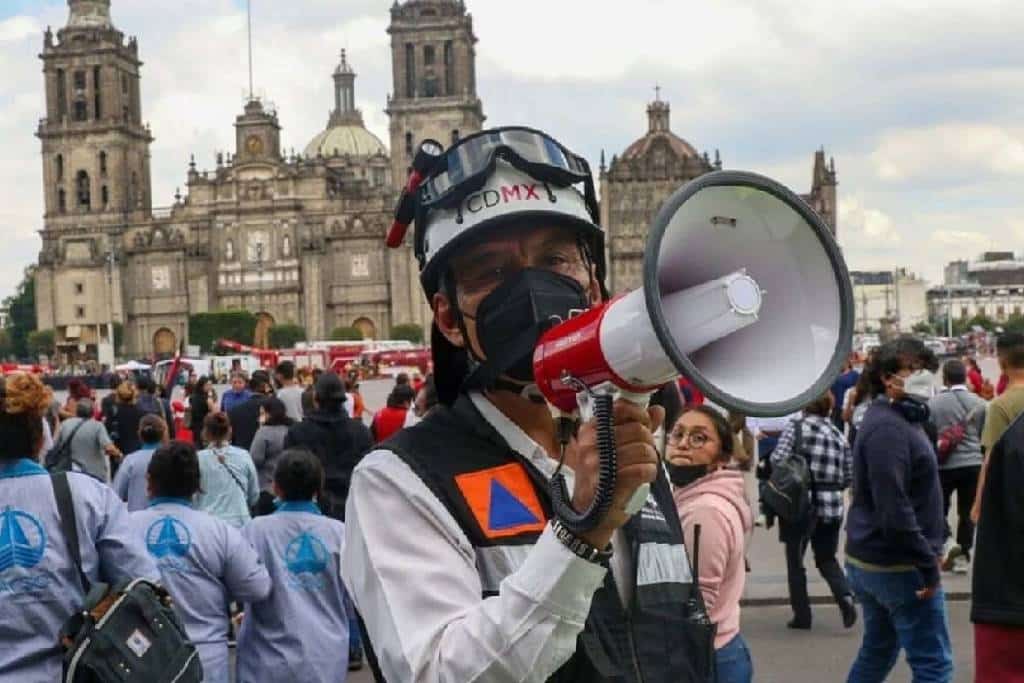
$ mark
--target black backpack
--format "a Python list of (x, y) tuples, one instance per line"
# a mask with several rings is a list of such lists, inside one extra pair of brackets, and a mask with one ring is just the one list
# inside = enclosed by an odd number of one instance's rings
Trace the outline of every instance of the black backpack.
[(85, 425), (87, 420), (82, 418), (82, 421), (72, 430), (66, 439), (58, 435), (58, 440), (44, 456), (44, 466), (49, 471), (55, 473), (72, 471), (75, 465), (79, 465), (73, 459), (71, 446), (73, 439), (81, 427)]
[(91, 585), (82, 568), (75, 513), (67, 474), (61, 473), (51, 477), (62, 529), (69, 552), (87, 595), (83, 607), (71, 616), (61, 629), (60, 642), (64, 650), (62, 683), (197, 683), (203, 680), (202, 666), (197, 652), (173, 609), (170, 596), (162, 586), (143, 579), (134, 579), (113, 587), (100, 583)]
[(760, 493), (762, 501), (782, 520), (792, 523), (805, 519), (811, 508), (810, 492), (814, 485), (813, 478), (808, 461), (802, 454), (802, 420), (796, 420), (794, 440), (791, 451), (778, 461), (773, 463), (770, 478), (762, 485)]

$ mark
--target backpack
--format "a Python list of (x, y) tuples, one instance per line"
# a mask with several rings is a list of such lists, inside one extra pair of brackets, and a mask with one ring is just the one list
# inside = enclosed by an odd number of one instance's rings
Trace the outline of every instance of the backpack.
[(60, 435), (56, 444), (48, 451), (44, 457), (44, 465), (47, 470), (51, 472), (56, 473), (72, 471), (74, 467), (77, 463), (73, 459), (71, 453), (71, 445), (74, 438), (80, 428), (86, 424), (87, 420), (83, 419), (70, 433), (66, 439)]
[(791, 523), (803, 520), (811, 510), (809, 491), (813, 488), (813, 478), (808, 461), (801, 453), (802, 447), (802, 420), (796, 420), (794, 442), (788, 454), (773, 464), (770, 477), (763, 485), (760, 493), (762, 501), (781, 519)]
[(138, 399), (136, 405), (143, 414), (152, 414), (165, 419), (165, 411), (159, 399), (152, 395), (144, 392)]
[(64, 650), (62, 683), (197, 683), (203, 680), (202, 666), (196, 648), (189, 640), (184, 628), (173, 609), (170, 596), (162, 586), (143, 579), (133, 579), (113, 587), (100, 583), (91, 586), (82, 569), (76, 518), (67, 475), (61, 472), (51, 477), (62, 529), (69, 552), (87, 595), (84, 606), (69, 618), (60, 631), (60, 642)]
[[(935, 447), (939, 465), (945, 464), (956, 449), (965, 439), (967, 434), (967, 427), (979, 407), (985, 407), (981, 405), (969, 410), (963, 419), (956, 422), (940, 431), (937, 437)], [(966, 407), (955, 392), (951, 392), (962, 407)]]

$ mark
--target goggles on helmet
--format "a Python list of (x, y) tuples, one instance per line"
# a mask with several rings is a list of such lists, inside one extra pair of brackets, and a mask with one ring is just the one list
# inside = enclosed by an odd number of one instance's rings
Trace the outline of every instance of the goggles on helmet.
[(420, 211), (454, 206), (468, 195), (480, 189), (494, 169), (495, 160), (500, 157), (521, 171), (540, 181), (565, 186), (580, 182), (593, 184), (589, 164), (542, 131), (524, 127), (505, 127), (480, 132), (462, 139), (440, 157), (418, 189), (418, 207)]

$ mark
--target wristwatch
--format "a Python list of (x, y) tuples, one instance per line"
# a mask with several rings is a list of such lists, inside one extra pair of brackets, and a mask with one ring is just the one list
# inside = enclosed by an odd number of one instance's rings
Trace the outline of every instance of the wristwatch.
[(597, 564), (602, 564), (608, 561), (612, 555), (612, 547), (610, 543), (604, 550), (600, 549), (581, 539), (564, 525), (558, 518), (552, 518), (551, 527), (556, 538), (575, 555), (587, 561)]

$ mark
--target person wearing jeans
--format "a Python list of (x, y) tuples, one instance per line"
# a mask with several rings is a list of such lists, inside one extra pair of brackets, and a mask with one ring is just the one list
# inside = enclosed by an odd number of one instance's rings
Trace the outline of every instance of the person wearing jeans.
[(804, 419), (791, 422), (782, 436), (771, 457), (773, 466), (794, 453), (806, 460), (812, 477), (809, 513), (804, 520), (788, 522), (780, 520), (780, 539), (785, 545), (790, 602), (794, 615), (788, 626), (795, 629), (810, 629), (812, 620), (804, 560), (808, 545), (812, 548), (816, 567), (828, 584), (842, 616), (844, 627), (851, 628), (857, 619), (849, 585), (836, 557), (844, 509), (843, 492), (850, 484), (852, 477), (852, 461), (850, 449), (844, 436), (829, 419), (834, 407), (833, 393), (827, 392), (803, 409)]
[(863, 421), (853, 452), (853, 499), (847, 521), (847, 573), (854, 593), (861, 605), (864, 622), (863, 642), (848, 675), (847, 683), (882, 683), (894, 666), (901, 649), (905, 651), (915, 683), (950, 683), (953, 679), (953, 665), (944, 598), (940, 583), (940, 566), (944, 532), (942, 496), (935, 453), (922, 427), (929, 417), (927, 404), (905, 393), (904, 385), (918, 365), (923, 342), (906, 337), (884, 344), (866, 370), (873, 399)]
[(887, 571), (864, 568), (851, 561), (846, 568), (848, 578), (861, 606), (863, 617), (864, 640), (847, 680), (852, 683), (884, 682), (895, 664), (901, 649), (905, 651), (915, 682), (953, 681), (952, 648), (949, 636), (944, 594), (940, 586), (928, 599), (920, 597), (925, 585), (919, 572), (912, 567)]
[[(952, 359), (945, 363), (942, 370), (944, 383), (947, 389), (929, 400), (930, 422), (938, 436), (959, 425), (963, 430), (963, 437), (939, 465), (940, 482), (942, 487), (945, 513), (944, 518), (948, 517), (952, 496), (956, 493), (958, 521), (954, 544), (948, 549), (943, 564), (945, 570), (961, 574), (968, 572), (975, 529), (969, 514), (975, 499), (978, 480), (983, 460), (981, 441), (985, 420), (986, 401), (969, 391), (966, 385), (966, 367), (960, 360)], [(953, 537), (952, 531), (946, 526), (946, 539)]]

